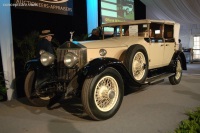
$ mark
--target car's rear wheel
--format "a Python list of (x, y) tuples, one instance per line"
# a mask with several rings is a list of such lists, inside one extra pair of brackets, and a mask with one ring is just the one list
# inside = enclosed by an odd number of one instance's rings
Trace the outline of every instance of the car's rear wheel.
[(110, 118), (115, 115), (119, 108), (121, 104), (123, 98), (124, 90), (123, 80), (120, 75), (118, 71), (112, 68), (107, 68), (101, 73), (92, 78), (88, 79), (85, 80), (83, 85), (82, 92), (82, 100), (83, 106), (86, 112), (89, 116), (95, 120), (104, 120)]
[(176, 67), (175, 74), (174, 75), (169, 77), (169, 80), (172, 85), (175, 85), (180, 83), (182, 76), (182, 72), (181, 59), (179, 56), (176, 62)]
[(148, 58), (147, 53), (144, 47), (140, 45), (134, 45), (130, 47), (129, 48), (126, 53), (125, 59), (124, 60), (124, 64), (132, 76), (135, 81), (139, 83), (143, 83), (145, 80), (147, 76), (148, 70)]

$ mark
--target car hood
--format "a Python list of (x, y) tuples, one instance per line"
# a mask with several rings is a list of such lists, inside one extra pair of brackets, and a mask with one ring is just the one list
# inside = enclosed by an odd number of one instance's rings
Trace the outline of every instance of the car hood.
[(84, 46), (89, 49), (101, 48), (105, 48), (120, 47), (128, 47), (130, 45), (134, 44), (134, 42), (137, 42), (138, 44), (139, 40), (143, 40), (144, 42), (144, 38), (140, 37), (127, 36), (123, 36), (121, 37), (115, 37), (107, 39), (101, 40), (85, 41), (75, 42), (78, 44), (80, 44)]

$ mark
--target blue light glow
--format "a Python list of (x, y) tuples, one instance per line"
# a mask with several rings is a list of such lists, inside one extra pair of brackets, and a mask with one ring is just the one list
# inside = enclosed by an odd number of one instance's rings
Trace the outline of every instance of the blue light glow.
[(98, 27), (98, 0), (87, 0), (87, 19), (88, 33), (89, 34), (93, 31), (91, 30)]

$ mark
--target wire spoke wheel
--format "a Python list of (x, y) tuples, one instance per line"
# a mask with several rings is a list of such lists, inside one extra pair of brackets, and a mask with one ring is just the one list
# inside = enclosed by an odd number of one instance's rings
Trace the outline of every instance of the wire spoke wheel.
[(134, 57), (133, 60), (132, 69), (133, 75), (136, 80), (140, 80), (144, 77), (145, 71), (144, 63), (145, 65), (146, 63), (146, 62), (144, 54), (141, 52), (137, 52)]
[(82, 90), (82, 101), (85, 112), (92, 118), (95, 120), (103, 120), (108, 119), (115, 115), (117, 112), (120, 106), (123, 99), (124, 93), (124, 85), (123, 80), (120, 74), (116, 69), (110, 67), (108, 68), (107, 68), (102, 72), (94, 77), (85, 79)]
[(169, 77), (169, 80), (172, 85), (175, 85), (180, 83), (182, 76), (182, 70), (181, 59), (179, 56), (176, 62), (175, 73), (175, 74)]
[(97, 84), (95, 88), (94, 98), (95, 102), (96, 105), (98, 109), (104, 112), (111, 110), (113, 108), (117, 101), (118, 97), (119, 90), (118, 85), (116, 81), (113, 77), (109, 76), (105, 76), (107, 77), (103, 77)]

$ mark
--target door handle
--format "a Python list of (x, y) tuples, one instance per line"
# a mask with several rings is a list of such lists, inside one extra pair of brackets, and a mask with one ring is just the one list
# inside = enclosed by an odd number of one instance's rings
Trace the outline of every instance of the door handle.
[(163, 44), (159, 45), (162, 46), (163, 46)]
[(166, 46), (169, 46), (169, 44), (166, 44)]

